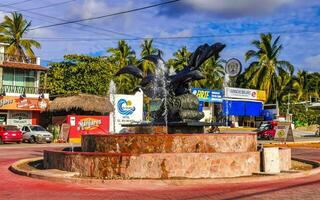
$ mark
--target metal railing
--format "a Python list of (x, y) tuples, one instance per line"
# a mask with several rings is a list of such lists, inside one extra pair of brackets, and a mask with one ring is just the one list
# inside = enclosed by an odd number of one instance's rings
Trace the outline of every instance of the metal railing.
[(31, 58), (26, 56), (14, 55), (4, 53), (0, 53), (0, 62), (18, 62), (32, 64), (37, 64), (37, 58), (35, 57), (36, 58)]
[(24, 94), (22, 93), (31, 94), (37, 94), (46, 93), (47, 91), (46, 89), (37, 87), (28, 87), (22, 86), (6, 85), (2, 85), (0, 88), (1, 93), (5, 92), (6, 93), (15, 93)]

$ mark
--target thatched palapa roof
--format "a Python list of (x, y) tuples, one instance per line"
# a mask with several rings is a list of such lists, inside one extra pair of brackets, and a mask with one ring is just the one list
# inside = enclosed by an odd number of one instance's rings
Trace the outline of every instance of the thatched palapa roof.
[(79, 109), (86, 112), (108, 113), (114, 111), (113, 106), (110, 101), (108, 97), (103, 97), (94, 95), (86, 94), (78, 94), (76, 95), (64, 97), (58, 97), (56, 98), (49, 104), (48, 111), (52, 112), (65, 111), (67, 112), (73, 110), (77, 110)]

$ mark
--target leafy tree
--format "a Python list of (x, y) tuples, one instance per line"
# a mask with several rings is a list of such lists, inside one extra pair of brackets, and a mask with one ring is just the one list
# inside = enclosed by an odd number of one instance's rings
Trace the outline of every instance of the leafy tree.
[(33, 47), (37, 48), (41, 47), (40, 43), (34, 40), (30, 39), (26, 39), (22, 38), (26, 35), (32, 23), (27, 21), (21, 14), (16, 12), (12, 12), (11, 16), (5, 16), (3, 21), (0, 25), (0, 42), (4, 43), (9, 44), (6, 49), (6, 53), (13, 59), (17, 61), (28, 61), (27, 56), (30, 58), (35, 58), (35, 53), (34, 55)]
[(47, 86), (52, 96), (64, 94), (85, 93), (100, 95), (107, 95), (108, 91), (108, 85), (112, 78), (114, 73), (115, 73), (110, 61), (107, 59), (99, 57), (94, 57), (82, 55), (66, 55), (63, 62), (50, 63), (51, 67), (49, 68), (47, 78)]
[(275, 100), (278, 88), (276, 88), (277, 84), (276, 83), (279, 72), (282, 70), (292, 75), (295, 68), (287, 61), (278, 59), (280, 53), (283, 47), (279, 44), (280, 36), (278, 36), (274, 41), (271, 33), (265, 34), (262, 33), (260, 36), (260, 40), (255, 40), (251, 43), (256, 47), (256, 50), (250, 50), (246, 52), (245, 57), (246, 62), (250, 59), (255, 58), (255, 62), (254, 60), (245, 71), (244, 77), (247, 87), (252, 88), (260, 89), (266, 91), (267, 98), (269, 102)]

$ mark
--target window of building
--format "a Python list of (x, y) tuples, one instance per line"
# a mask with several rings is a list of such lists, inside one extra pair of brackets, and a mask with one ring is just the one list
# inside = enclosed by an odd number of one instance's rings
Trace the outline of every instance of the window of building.
[(12, 68), (4, 68), (3, 71), (3, 85), (14, 85), (14, 69)]
[(3, 68), (3, 85), (7, 85), (12, 86), (12, 85), (16, 86), (27, 87), (35, 87), (36, 81), (36, 72), (32, 70), (28, 70), (9, 68)]

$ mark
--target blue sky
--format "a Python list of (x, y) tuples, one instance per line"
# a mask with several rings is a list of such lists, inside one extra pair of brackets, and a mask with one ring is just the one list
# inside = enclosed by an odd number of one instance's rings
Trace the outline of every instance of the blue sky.
[[(237, 58), (241, 60), (245, 68), (249, 64), (244, 62), (243, 57), (246, 51), (253, 48), (249, 43), (254, 39), (258, 39), (260, 32), (272, 32), (275, 36), (280, 35), (284, 47), (279, 58), (290, 61), (297, 69), (305, 69), (311, 71), (320, 71), (320, 0), (182, 0), (172, 4), (118, 16), (85, 22), (35, 30), (28, 33), (28, 37), (36, 39), (41, 42), (42, 48), (36, 51), (43, 61), (58, 61), (62, 59), (63, 55), (72, 53), (94, 55), (106, 55), (106, 49), (116, 46), (118, 38), (147, 37), (194, 36), (203, 35), (214, 35), (212, 37), (166, 40), (155, 40), (155, 46), (163, 50), (167, 59), (171, 57), (173, 52), (184, 45), (192, 52), (197, 46), (205, 43), (224, 42), (227, 46), (221, 55), (223, 59)], [(23, 0), (8, 0), (0, 4), (0, 15), (1, 19), (8, 11), (20, 10), (28, 20), (32, 20), (32, 27), (36, 27), (61, 22), (61, 20), (72, 20), (98, 16), (162, 2), (163, 0), (63, 0), (30, 0), (20, 4), (8, 5), (12, 3), (23, 2)], [(139, 54), (141, 40), (127, 40), (133, 49)], [(45, 8), (42, 7), (62, 2), (61, 4)]]

